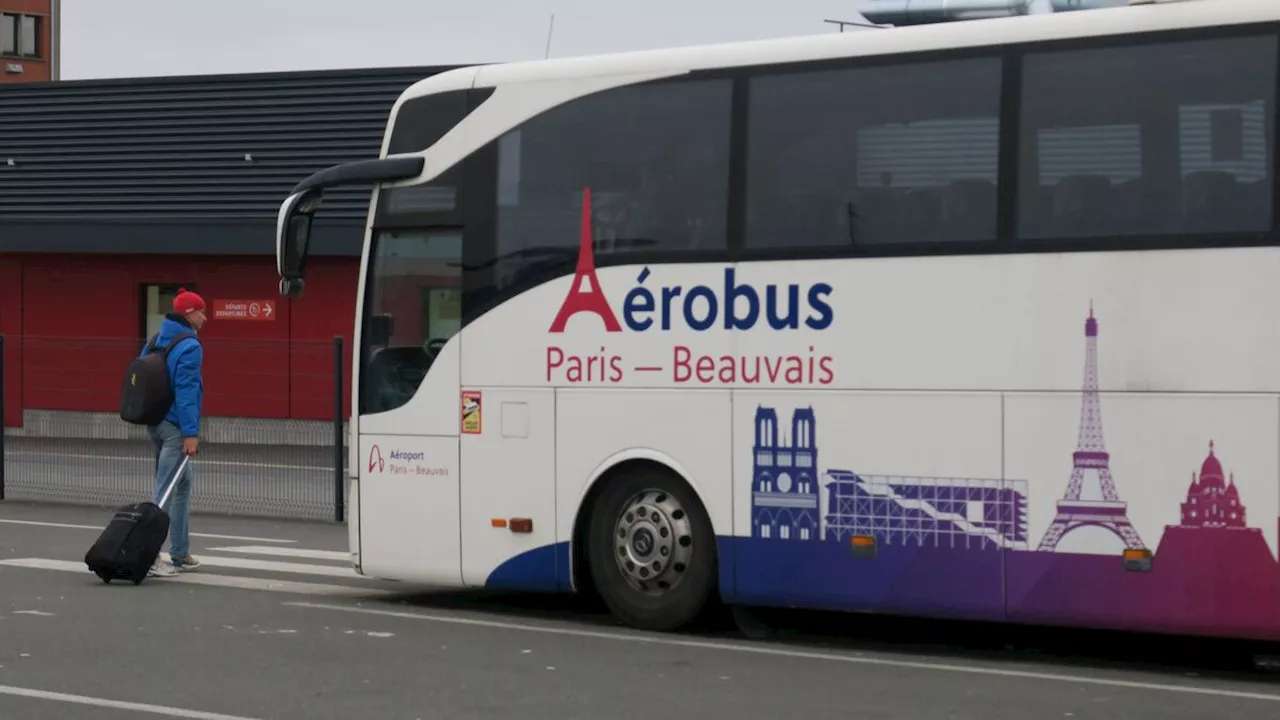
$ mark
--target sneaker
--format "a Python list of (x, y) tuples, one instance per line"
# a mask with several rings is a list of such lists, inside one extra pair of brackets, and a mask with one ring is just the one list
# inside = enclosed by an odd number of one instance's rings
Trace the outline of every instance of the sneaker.
[(171, 557), (172, 565), (177, 572), (188, 572), (197, 570), (201, 564), (193, 555), (188, 555), (184, 557)]
[(158, 559), (151, 567), (148, 572), (148, 576), (153, 577), (171, 577), (177, 574), (177, 569), (168, 563)]

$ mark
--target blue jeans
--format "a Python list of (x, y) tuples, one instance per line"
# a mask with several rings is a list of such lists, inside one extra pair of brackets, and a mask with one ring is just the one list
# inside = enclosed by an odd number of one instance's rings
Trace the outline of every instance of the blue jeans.
[[(157, 451), (156, 473), (152, 501), (158, 503), (183, 456), (181, 430), (171, 422), (163, 421), (160, 425), (148, 427), (148, 434)], [(171, 519), (170, 528), (170, 556), (180, 558), (189, 555), (189, 499), (194, 476), (192, 465), (188, 463), (164, 507)]]

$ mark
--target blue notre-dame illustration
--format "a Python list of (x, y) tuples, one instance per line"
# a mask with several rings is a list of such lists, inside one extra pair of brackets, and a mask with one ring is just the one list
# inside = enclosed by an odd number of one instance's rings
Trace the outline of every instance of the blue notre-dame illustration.
[(753, 496), (752, 527), (753, 537), (804, 540), (818, 540), (820, 528), (820, 512), (817, 455), (815, 436), (815, 419), (812, 408), (796, 410), (793, 415), (789, 444), (780, 437), (777, 412), (771, 408), (758, 408), (756, 416), (753, 468)]

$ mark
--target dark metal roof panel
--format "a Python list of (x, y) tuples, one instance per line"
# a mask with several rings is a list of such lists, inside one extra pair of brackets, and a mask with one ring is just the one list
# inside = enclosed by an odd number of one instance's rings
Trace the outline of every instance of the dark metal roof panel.
[[(37, 219), (9, 221), (0, 217), (0, 253), (136, 254), (185, 255), (275, 255), (274, 222), (268, 219), (246, 220), (211, 220), (192, 222), (182, 219), (163, 219), (149, 220), (100, 218), (80, 221)], [(363, 220), (334, 220), (318, 218), (312, 232), (310, 252), (312, 256), (360, 256), (364, 233)]]
[[(415, 82), (449, 67), (404, 68), (21, 84), (0, 88), (0, 216), (8, 220), (41, 218), (66, 220), (240, 219), (273, 218), (289, 190), (308, 174), (334, 164), (377, 157), (390, 109), (400, 93)], [(368, 207), (369, 188), (343, 188), (328, 194), (320, 214), (329, 219), (365, 219)]]

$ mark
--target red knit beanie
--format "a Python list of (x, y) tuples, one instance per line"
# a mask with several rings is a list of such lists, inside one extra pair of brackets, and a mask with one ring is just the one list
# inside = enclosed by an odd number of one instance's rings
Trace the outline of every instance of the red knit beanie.
[(173, 302), (174, 311), (184, 316), (194, 311), (198, 310), (203, 311), (205, 308), (205, 302), (202, 297), (195, 293), (188, 291), (184, 288), (180, 288)]

